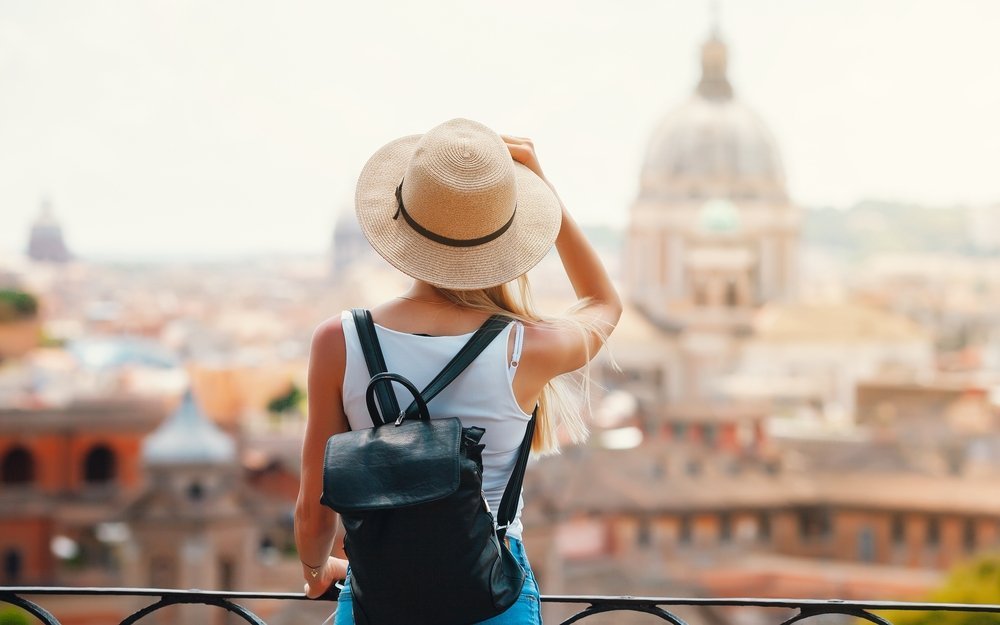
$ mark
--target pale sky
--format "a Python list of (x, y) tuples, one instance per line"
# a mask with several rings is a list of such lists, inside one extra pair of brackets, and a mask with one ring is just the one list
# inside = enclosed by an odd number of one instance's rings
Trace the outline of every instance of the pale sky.
[[(274, 251), (324, 253), (338, 212), (352, 208), (355, 177), (371, 151), (399, 135), (419, 133), (454, 116), (481, 120), (499, 132), (534, 137), (543, 167), (582, 222), (623, 225), (635, 194), (646, 141), (659, 119), (689, 96), (699, 76), (699, 48), (709, 31), (708, 0), (636, 0), (595, 2), (578, 0), (435, 1), (81, 0), (0, 0), (0, 256), (21, 252), (42, 196), (51, 197), (72, 249), (82, 256), (221, 255)], [(1000, 203), (1000, 2), (993, 0), (723, 0), (720, 31), (730, 50), (730, 78), (738, 96), (755, 110), (770, 128), (782, 153), (791, 195), (799, 204), (845, 206), (859, 199), (878, 198), (935, 204)]]

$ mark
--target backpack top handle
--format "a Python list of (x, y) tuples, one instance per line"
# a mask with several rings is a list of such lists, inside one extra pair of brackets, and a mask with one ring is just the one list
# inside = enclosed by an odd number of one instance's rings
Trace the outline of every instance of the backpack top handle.
[[(416, 396), (421, 395), (424, 403), (428, 403), (459, 375), (496, 337), (510, 322), (510, 318), (500, 315), (493, 315), (488, 318), (450, 361), (420, 393), (414, 393), (414, 399), (405, 411), (405, 418), (416, 418), (420, 410)], [(369, 389), (377, 374), (388, 372), (370, 311), (366, 309), (352, 309), (352, 314), (371, 379)], [(397, 399), (388, 379), (383, 377), (375, 387), (374, 393), (378, 400), (378, 406), (381, 410), (381, 419), (378, 411), (373, 411), (374, 403), (368, 403), (369, 411), (374, 427), (378, 427), (395, 419), (401, 414)]]
[[(416, 387), (408, 379), (401, 375), (387, 372), (383, 372), (372, 377), (368, 385), (366, 392), (366, 402), (370, 415), (377, 415), (378, 413), (375, 401), (375, 395), (376, 387), (380, 382), (387, 383), (393, 381), (397, 382), (404, 386), (414, 396), (414, 402), (417, 406), (418, 411), (417, 418), (427, 422), (430, 418), (426, 402)], [(395, 421), (395, 426), (400, 426), (409, 415), (405, 411), (401, 411)]]

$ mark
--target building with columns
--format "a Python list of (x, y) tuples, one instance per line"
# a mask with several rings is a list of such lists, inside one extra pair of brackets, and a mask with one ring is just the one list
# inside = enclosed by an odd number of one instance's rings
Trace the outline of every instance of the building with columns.
[(727, 47), (714, 32), (701, 49), (702, 77), (690, 99), (665, 116), (651, 136), (641, 173), (639, 194), (631, 207), (624, 263), (624, 284), (629, 302), (647, 319), (673, 336), (673, 348), (664, 381), (673, 400), (696, 401), (712, 398), (714, 381), (735, 361), (738, 339), (749, 331), (753, 313), (765, 303), (784, 300), (794, 295), (797, 275), (800, 211), (788, 197), (780, 155), (771, 134), (757, 115), (737, 98), (727, 75)]

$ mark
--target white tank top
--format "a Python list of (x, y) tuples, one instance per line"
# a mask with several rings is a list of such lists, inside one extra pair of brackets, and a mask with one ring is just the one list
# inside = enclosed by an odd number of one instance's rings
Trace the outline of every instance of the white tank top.
[[(483, 489), (491, 511), (495, 515), (510, 476), (531, 415), (525, 413), (517, 402), (511, 387), (523, 340), (523, 325), (517, 322), (508, 325), (458, 377), (429, 403), (431, 418), (459, 417), (465, 427), (475, 426), (484, 428), (483, 445)], [(425, 336), (400, 332), (375, 324), (376, 332), (388, 370), (406, 377), (419, 389), (423, 389), (457, 353), (473, 333), (453, 336)], [(373, 427), (364, 395), (370, 378), (352, 315), (346, 311), (341, 314), (346, 347), (346, 362), (343, 386), (343, 404), (351, 429), (358, 430)], [(522, 534), (521, 513), (524, 498), (518, 493), (517, 513), (506, 534), (519, 540)], [(405, 407), (411, 403), (413, 397), (402, 385), (393, 384), (399, 405)], [(511, 362), (506, 359), (511, 331), (517, 332)]]

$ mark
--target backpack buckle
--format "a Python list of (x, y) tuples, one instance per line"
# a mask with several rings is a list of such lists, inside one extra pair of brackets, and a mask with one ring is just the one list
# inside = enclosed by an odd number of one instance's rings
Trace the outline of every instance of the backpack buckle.
[(403, 423), (406, 417), (406, 410), (401, 410), (397, 418), (394, 423), (394, 425), (398, 427), (399, 426)]

